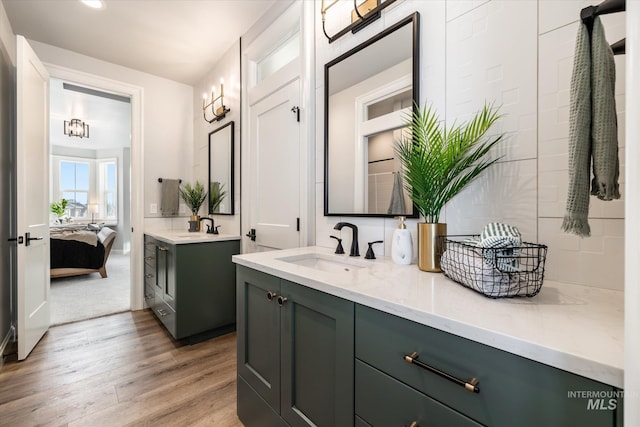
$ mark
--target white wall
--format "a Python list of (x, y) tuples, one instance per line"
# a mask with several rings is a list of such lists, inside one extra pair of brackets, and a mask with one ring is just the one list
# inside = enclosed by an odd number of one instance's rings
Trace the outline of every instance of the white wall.
[[(193, 88), (187, 85), (96, 59), (57, 47), (34, 41), (30, 41), (31, 46), (44, 63), (88, 73), (143, 88), (143, 172), (145, 228), (169, 228), (186, 226), (186, 217), (188, 213), (184, 212), (184, 217), (172, 219), (160, 218), (159, 208), (160, 204), (160, 185), (157, 178), (180, 178), (184, 181), (193, 180)], [(158, 214), (150, 214), (150, 204), (157, 204)], [(138, 197), (132, 193), (131, 198)]]
[[(378, 21), (354, 35), (349, 34), (329, 45), (321, 28), (316, 28), (316, 89), (317, 103), (316, 120), (316, 241), (318, 245), (332, 247), (333, 225), (342, 219), (359, 225), (361, 247), (369, 241), (384, 239), (386, 243), (379, 253), (389, 255), (391, 236), (396, 224), (394, 219), (323, 217), (323, 108), (324, 64), (392, 24), (416, 11), (420, 12), (421, 56), (420, 103), (431, 103), (448, 122), (465, 120), (486, 101), (500, 103), (505, 117), (494, 127), (508, 136), (493, 155), (503, 155), (504, 159), (447, 205), (440, 221), (447, 222), (450, 234), (478, 233), (488, 221), (503, 221), (518, 226), (526, 239), (550, 245), (545, 279), (623, 290), (624, 201), (602, 202), (592, 198), (590, 213), (592, 237), (583, 239), (562, 232), (560, 227), (564, 213), (568, 179), (567, 158), (569, 84), (572, 69), (573, 51), (580, 9), (592, 3), (580, 0), (549, 1), (523, 0), (518, 1), (500, 0), (466, 2), (405, 0), (387, 9)], [(621, 164), (624, 165), (624, 56), (617, 56), (617, 98)], [(625, 36), (624, 13), (602, 16), (608, 40), (612, 43)], [(409, 220), (414, 240), (416, 220)], [(318, 3), (315, 16), (320, 20)]]
[[(226, 52), (213, 69), (208, 72), (194, 88), (193, 111), (194, 146), (194, 178), (203, 183), (208, 183), (208, 149), (209, 133), (229, 123), (234, 120), (234, 215), (212, 215), (216, 225), (221, 225), (219, 233), (240, 235), (240, 150), (241, 144), (240, 131), (241, 127), (240, 118), (240, 41), (238, 41)], [(204, 120), (202, 110), (202, 94), (206, 92), (209, 100), (211, 96), (211, 87), (215, 86), (217, 94), (219, 94), (221, 77), (224, 79), (224, 103), (230, 110), (222, 120), (209, 124)], [(206, 216), (208, 211), (208, 198), (201, 211), (201, 215)], [(210, 111), (207, 118), (211, 118)]]

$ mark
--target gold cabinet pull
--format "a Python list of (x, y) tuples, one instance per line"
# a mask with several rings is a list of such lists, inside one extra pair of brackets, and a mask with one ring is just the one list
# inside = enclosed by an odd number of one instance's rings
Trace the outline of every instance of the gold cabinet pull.
[(415, 421), (414, 421), (407, 427), (419, 427), (418, 423)]
[(267, 298), (270, 302), (271, 301), (278, 295), (276, 293), (271, 291), (267, 291)]
[(466, 390), (472, 392), (477, 393), (481, 392), (478, 386), (479, 380), (475, 377), (467, 381), (460, 379), (442, 371), (421, 361), (418, 360), (418, 356), (417, 352), (414, 352), (409, 355), (404, 355), (404, 360), (408, 363), (413, 364), (419, 367), (435, 374), (452, 382), (461, 386)]

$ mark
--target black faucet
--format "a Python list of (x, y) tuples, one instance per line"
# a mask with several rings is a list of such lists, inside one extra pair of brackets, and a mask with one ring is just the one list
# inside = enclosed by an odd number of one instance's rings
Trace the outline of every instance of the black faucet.
[(333, 229), (340, 230), (345, 226), (346, 226), (352, 229), (352, 242), (349, 256), (356, 257), (360, 256), (359, 252), (358, 237), (358, 229), (356, 225), (350, 223), (344, 222), (338, 222)]
[(213, 231), (217, 228), (215, 227), (214, 226), (214, 220), (211, 218), (206, 217), (200, 219), (201, 223), (203, 221), (210, 221), (211, 223), (211, 227), (209, 224), (205, 224), (207, 225), (207, 229), (206, 233), (209, 234), (218, 234)]

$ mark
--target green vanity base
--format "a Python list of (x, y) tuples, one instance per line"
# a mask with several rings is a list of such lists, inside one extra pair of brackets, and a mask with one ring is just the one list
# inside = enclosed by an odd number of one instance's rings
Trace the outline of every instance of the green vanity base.
[(168, 244), (145, 234), (145, 302), (175, 339), (189, 338), (195, 342), (232, 331), (235, 323), (235, 265), (231, 260), (232, 255), (239, 254), (239, 240), (184, 244)]
[(238, 265), (237, 291), (238, 371), (238, 416), (246, 426), (287, 425), (347, 426), (353, 424), (354, 303)]
[[(401, 426), (446, 426), (546, 427), (585, 426), (622, 427), (622, 402), (579, 397), (581, 391), (608, 397), (619, 391), (614, 387), (355, 303), (239, 265), (237, 278), (238, 344), (238, 415), (245, 426)], [(462, 386), (404, 359), (413, 352), (417, 352), (418, 360), (449, 375), (467, 381), (477, 377), (479, 393), (470, 392)]]

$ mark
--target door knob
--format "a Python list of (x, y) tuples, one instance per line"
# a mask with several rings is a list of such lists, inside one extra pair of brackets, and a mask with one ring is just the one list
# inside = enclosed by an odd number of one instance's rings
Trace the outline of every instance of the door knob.
[(35, 240), (43, 240), (43, 237), (31, 237), (31, 233), (30, 232), (26, 232), (25, 235), (25, 246), (30, 246), (30, 241)]

